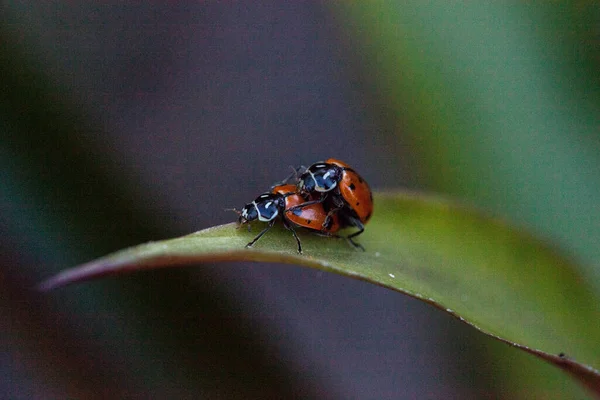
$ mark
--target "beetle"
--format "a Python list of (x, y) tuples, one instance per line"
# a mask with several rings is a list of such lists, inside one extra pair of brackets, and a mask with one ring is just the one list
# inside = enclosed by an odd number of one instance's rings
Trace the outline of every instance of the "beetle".
[(338, 216), (329, 216), (320, 202), (312, 203), (305, 207), (299, 207), (308, 201), (296, 191), (296, 186), (289, 184), (275, 185), (270, 192), (264, 193), (251, 202), (245, 205), (239, 213), (238, 227), (256, 220), (267, 223), (267, 226), (245, 247), (251, 247), (267, 232), (273, 227), (277, 220), (281, 220), (285, 228), (291, 231), (297, 243), (298, 253), (302, 253), (302, 248), (300, 240), (296, 233), (295, 228), (299, 227), (308, 229), (318, 234), (336, 237), (335, 233), (341, 228)]

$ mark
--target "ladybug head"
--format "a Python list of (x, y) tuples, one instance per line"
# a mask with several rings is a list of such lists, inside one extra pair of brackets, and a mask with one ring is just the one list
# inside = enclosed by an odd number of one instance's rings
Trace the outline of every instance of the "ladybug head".
[(312, 175), (307, 171), (301, 175), (297, 184), (297, 192), (305, 196), (306, 195), (314, 191), (315, 189), (315, 181)]
[(285, 207), (285, 198), (282, 194), (266, 193), (256, 198), (253, 202), (246, 204), (239, 213), (238, 224), (244, 224), (256, 220), (263, 222), (269, 222), (278, 216), (280, 209), (283, 210)]
[(252, 203), (246, 204), (242, 209), (240, 213), (239, 212), (238, 224), (241, 225), (257, 219), (258, 217), (258, 212), (254, 202)]

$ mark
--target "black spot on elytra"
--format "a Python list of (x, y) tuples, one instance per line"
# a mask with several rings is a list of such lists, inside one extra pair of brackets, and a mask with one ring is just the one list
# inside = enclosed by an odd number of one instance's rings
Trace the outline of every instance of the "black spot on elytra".
[(356, 204), (357, 208), (360, 204), (360, 202), (357, 202)]
[(349, 186), (350, 190), (354, 191), (356, 188), (357, 187), (353, 184), (355, 183), (351, 183)]
[(307, 218), (306, 222), (309, 226), (312, 222), (312, 220), (308, 219)]
[(362, 177), (359, 176), (358, 178), (360, 183), (362, 184), (364, 181), (362, 178)]

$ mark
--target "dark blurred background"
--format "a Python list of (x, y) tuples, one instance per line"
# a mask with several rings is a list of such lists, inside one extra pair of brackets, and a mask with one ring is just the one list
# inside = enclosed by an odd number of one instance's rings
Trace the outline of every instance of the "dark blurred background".
[(181, 235), (236, 219), (226, 208), (241, 206), (284, 177), (295, 166), (335, 157), (354, 165), (376, 190), (404, 187), (419, 188), (410, 150), (390, 109), (372, 94), (361, 52), (324, 3), (268, 1), (257, 3), (216, 3), (112, 5), (20, 2), (5, 6), (1, 21), (1, 123), (0, 254), (0, 393), (10, 399), (109, 398), (313, 399), (492, 398), (501, 385), (490, 376), (487, 346), (498, 346), (445, 314), (411, 298), (365, 283), (304, 268), (270, 264), (218, 264), (140, 273), (85, 283), (41, 295), (30, 288), (58, 271), (131, 245)]

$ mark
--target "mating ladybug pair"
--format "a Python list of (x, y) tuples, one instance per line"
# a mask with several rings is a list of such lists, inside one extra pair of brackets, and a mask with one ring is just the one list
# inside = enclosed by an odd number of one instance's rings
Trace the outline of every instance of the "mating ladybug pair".
[[(291, 231), (298, 245), (298, 253), (302, 253), (302, 246), (294, 228), (299, 227), (306, 228), (317, 234), (330, 237), (345, 238), (356, 248), (365, 249), (352, 239), (364, 231), (364, 226), (371, 217), (373, 209), (373, 200), (371, 191), (366, 181), (348, 165), (336, 159), (328, 159), (327, 161), (315, 163), (308, 168), (302, 167), (288, 178), (272, 187), (270, 192), (258, 196), (254, 201), (245, 205), (239, 212), (238, 227), (255, 220), (269, 223), (246, 247), (250, 247), (264, 235), (280, 218), (285, 228)], [(354, 227), (359, 230), (347, 236), (336, 235), (336, 231), (347, 227)], [(297, 181), (294, 185), (287, 183), (295, 176)]]

